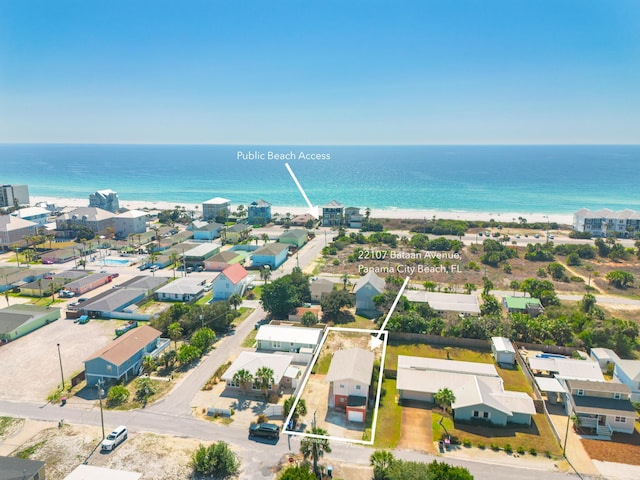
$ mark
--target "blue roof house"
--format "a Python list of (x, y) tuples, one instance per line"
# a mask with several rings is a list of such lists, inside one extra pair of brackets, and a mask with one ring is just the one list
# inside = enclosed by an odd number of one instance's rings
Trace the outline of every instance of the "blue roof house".
[(276, 269), (286, 261), (288, 250), (288, 245), (280, 243), (269, 243), (254, 251), (252, 255), (252, 266), (257, 267), (268, 266), (272, 269)]

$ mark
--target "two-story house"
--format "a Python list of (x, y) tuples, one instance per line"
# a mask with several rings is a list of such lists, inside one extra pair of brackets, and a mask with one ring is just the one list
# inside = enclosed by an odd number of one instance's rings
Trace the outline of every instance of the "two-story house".
[(376, 295), (383, 293), (385, 286), (385, 280), (381, 278), (373, 272), (369, 272), (358, 280), (354, 289), (356, 304), (356, 313), (363, 316), (374, 317), (379, 314), (373, 299)]
[(231, 200), (219, 197), (216, 197), (202, 203), (203, 219), (207, 221), (212, 220), (216, 220), (216, 218), (225, 218), (229, 215), (230, 207), (230, 201)]
[(248, 279), (248, 271), (241, 265), (237, 263), (225, 268), (216, 278), (212, 283), (213, 297), (214, 300), (224, 300), (229, 299), (233, 294), (243, 295), (247, 285)]
[(633, 433), (637, 414), (630, 401), (631, 393), (629, 387), (623, 384), (615, 382), (579, 380), (565, 380), (569, 411), (576, 415), (582, 428), (594, 428), (598, 435), (612, 436), (612, 432)]
[(333, 200), (322, 207), (322, 226), (338, 226), (342, 225), (344, 209), (343, 205), (336, 201), (337, 200)]
[(359, 348), (351, 348), (335, 351), (325, 381), (330, 383), (329, 397), (328, 402), (330, 408), (345, 409), (347, 421), (361, 423), (365, 421), (374, 362), (374, 352)]

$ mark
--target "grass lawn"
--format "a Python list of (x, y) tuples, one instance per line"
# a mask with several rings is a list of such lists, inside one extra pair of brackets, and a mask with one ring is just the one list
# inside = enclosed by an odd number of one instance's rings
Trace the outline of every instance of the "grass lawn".
[(519, 366), (516, 363), (516, 368), (512, 369), (497, 366), (498, 373), (503, 380), (505, 390), (524, 392), (531, 395), (533, 393), (531, 388)]
[(468, 440), (476, 447), (481, 446), (490, 449), (494, 444), (503, 449), (508, 443), (515, 452), (521, 446), (528, 452), (533, 448), (539, 455), (547, 452), (555, 456), (561, 456), (563, 451), (556, 441), (549, 424), (543, 414), (536, 414), (532, 416), (532, 422), (530, 427), (522, 425), (510, 425), (503, 427), (472, 424), (455, 423), (450, 416), (446, 415), (442, 421), (442, 425), (439, 423), (443, 416), (441, 411), (433, 410), (432, 417), (433, 440), (439, 440), (446, 432), (459, 443)]
[(446, 359), (448, 351), (451, 360), (464, 361), (482, 363), (494, 363), (493, 357), (489, 351), (483, 351), (454, 347), (435, 346), (417, 343), (405, 343), (397, 341), (390, 341), (387, 346), (385, 364), (385, 368), (393, 369), (397, 369), (397, 359), (398, 355), (402, 355), (424, 357)]
[(351, 322), (337, 325), (335, 326), (342, 328), (367, 329), (372, 330), (376, 330), (376, 325), (374, 321), (358, 315), (355, 315), (355, 320)]
[[(134, 380), (125, 385), (130, 394), (129, 399), (124, 403), (118, 406), (111, 407), (107, 406), (107, 402), (103, 399), (103, 404), (105, 408), (109, 408), (115, 410), (129, 410), (143, 407), (143, 403), (137, 400), (136, 399), (136, 380)], [(156, 392), (148, 398), (147, 405), (149, 405), (163, 397), (173, 386), (173, 382), (157, 380), (151, 380)]]
[(396, 384), (396, 380), (384, 378), (382, 386), (376, 431), (374, 444), (376, 448), (394, 448), (398, 443), (400, 439), (401, 429), (402, 411), (396, 400), (397, 395)]
[(315, 371), (314, 373), (326, 375), (328, 372), (331, 363), (332, 355), (331, 353), (324, 353), (317, 359), (315, 367)]
[(197, 300), (195, 304), (198, 305), (202, 305), (207, 304), (211, 301), (213, 294), (212, 292), (207, 292), (207, 293)]
[(241, 307), (237, 310), (240, 314), (239, 316), (233, 319), (232, 324), (234, 327), (239, 325), (255, 310), (252, 308), (245, 307)]
[[(253, 299), (257, 300), (261, 299), (261, 297), (263, 290), (264, 287), (261, 285), (257, 286), (256, 286), (249, 292), (253, 292), (254, 297)], [(248, 293), (248, 291), (246, 295), (245, 293), (245, 297)]]
[(245, 348), (249, 348), (253, 347), (256, 342), (256, 337), (258, 330), (254, 329), (246, 336), (241, 345), (241, 347)]

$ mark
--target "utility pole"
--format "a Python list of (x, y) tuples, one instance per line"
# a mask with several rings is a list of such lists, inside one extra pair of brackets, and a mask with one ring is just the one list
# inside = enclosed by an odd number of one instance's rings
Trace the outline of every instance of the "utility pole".
[(61, 386), (61, 390), (63, 393), (65, 384), (64, 379), (63, 368), (62, 363), (60, 349), (60, 343), (57, 343), (57, 345), (59, 360), (61, 375), (61, 379), (62, 381)]
[(102, 431), (102, 440), (104, 440), (105, 436), (104, 425), (103, 410), (103, 406), (102, 399), (103, 391), (102, 387), (103, 385), (103, 381), (99, 379), (96, 385), (98, 390), (98, 394), (100, 407), (101, 425)]

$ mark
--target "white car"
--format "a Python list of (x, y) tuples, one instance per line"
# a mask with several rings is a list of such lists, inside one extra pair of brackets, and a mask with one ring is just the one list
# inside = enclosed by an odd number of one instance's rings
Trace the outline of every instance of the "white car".
[(104, 451), (111, 451), (115, 449), (119, 444), (126, 440), (128, 435), (128, 429), (124, 426), (119, 426), (106, 437), (103, 441), (100, 448)]

